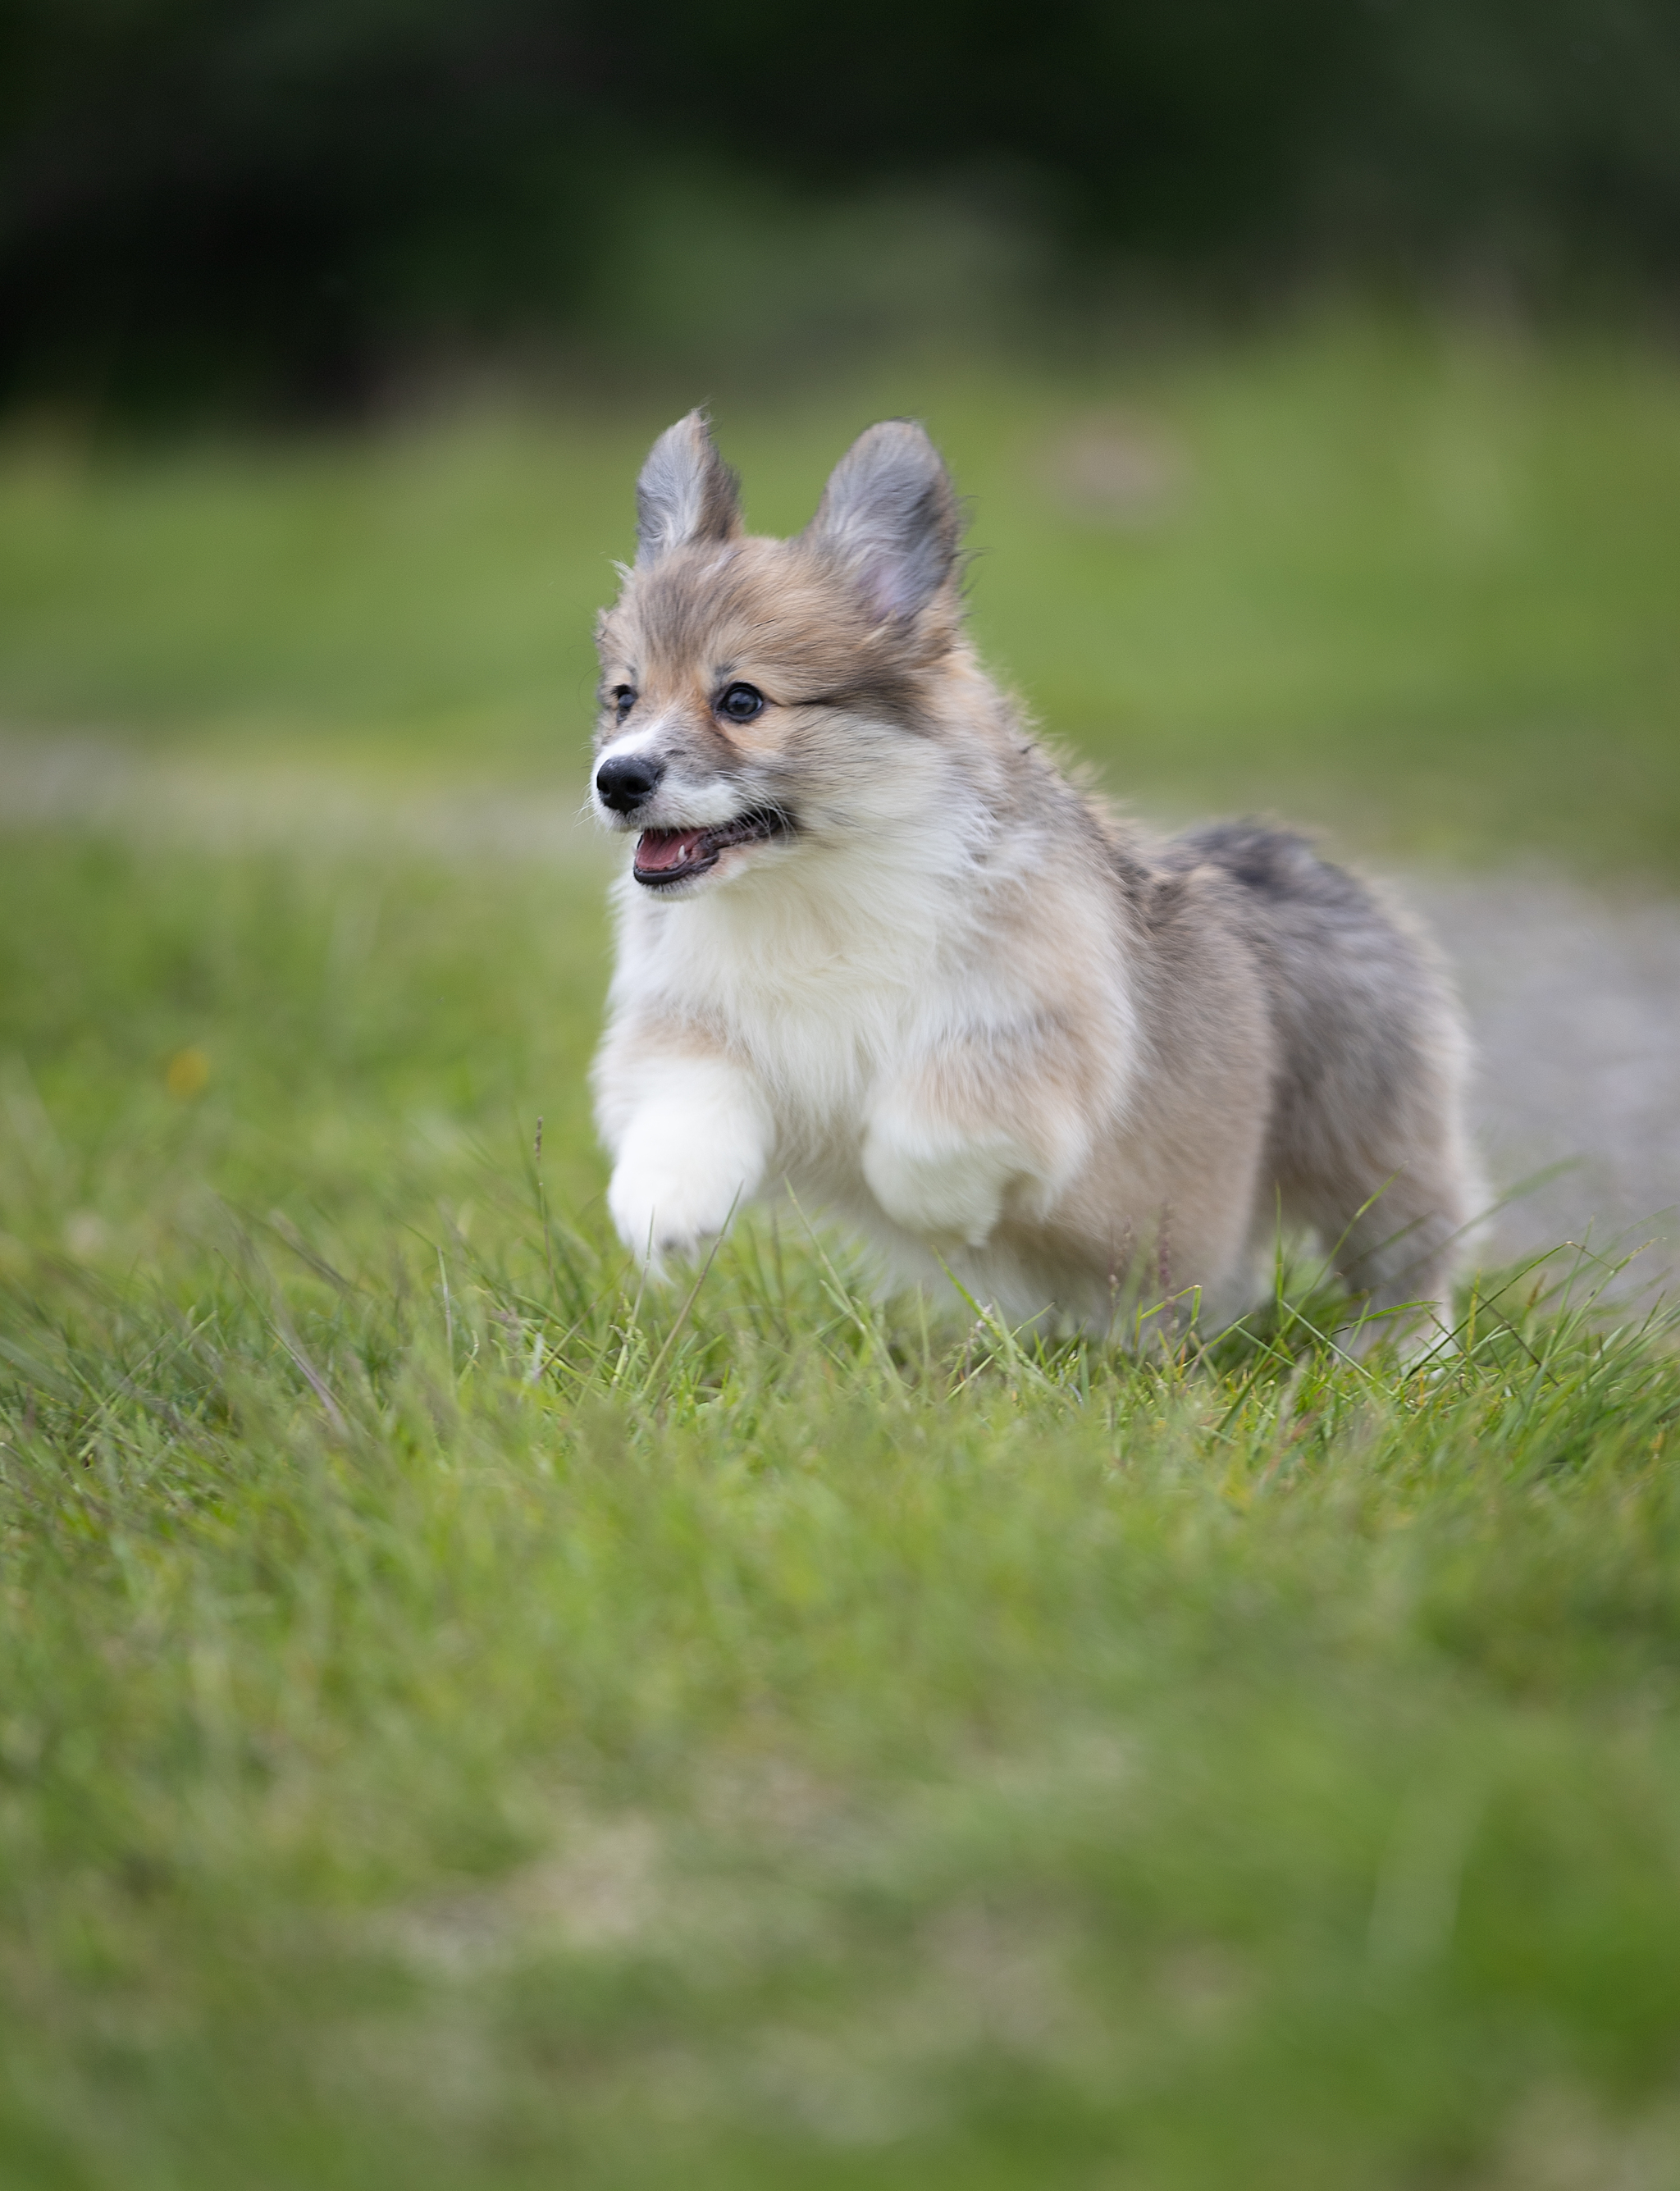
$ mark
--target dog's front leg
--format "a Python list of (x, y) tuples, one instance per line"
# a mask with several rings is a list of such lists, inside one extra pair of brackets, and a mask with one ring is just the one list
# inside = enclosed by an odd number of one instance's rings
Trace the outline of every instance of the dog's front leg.
[(608, 1208), (619, 1238), (658, 1274), (668, 1261), (692, 1259), (727, 1226), (733, 1210), (756, 1191), (763, 1179), (774, 1135), (769, 1107), (751, 1074), (727, 1058), (688, 1056), (640, 1067), (628, 1088), (603, 1078), (602, 1126), (616, 1160), (608, 1192)]
[(897, 1226), (935, 1246), (982, 1247), (998, 1223), (1011, 1185), (1039, 1171), (1032, 1154), (1013, 1135), (999, 1128), (965, 1127), (904, 1096), (878, 1105), (868, 1122), (861, 1159), (866, 1181), (884, 1213)]

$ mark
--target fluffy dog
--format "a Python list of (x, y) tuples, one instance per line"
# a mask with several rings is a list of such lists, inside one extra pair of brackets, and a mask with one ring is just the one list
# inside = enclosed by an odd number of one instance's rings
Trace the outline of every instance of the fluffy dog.
[(695, 412), (656, 442), (637, 485), (638, 556), (597, 630), (602, 674), (593, 805), (601, 822), (636, 839), (618, 894), (619, 957), (595, 1078), (599, 1126), (614, 1160), (608, 1206), (624, 1242), (656, 1269), (703, 1249), (746, 1200), (781, 1182), (864, 1232), (896, 1278), (940, 1286), (948, 1274), (1010, 1317), (1106, 1333), (1120, 1317), (1223, 1323), (1253, 1303), (1279, 1223), (1313, 1230), (1367, 1313), (1446, 1323), (1452, 1255), (1474, 1195), (1461, 1111), (1466, 1044), (1448, 984), (1422, 939), (1369, 890), (1290, 835), (1244, 822), (1158, 843), (1111, 817), (1055, 767), (970, 648), (959, 594), (959, 505), (939, 454), (916, 423), (872, 426), (841, 459), (807, 528), (789, 541), (744, 534), (733, 479)]

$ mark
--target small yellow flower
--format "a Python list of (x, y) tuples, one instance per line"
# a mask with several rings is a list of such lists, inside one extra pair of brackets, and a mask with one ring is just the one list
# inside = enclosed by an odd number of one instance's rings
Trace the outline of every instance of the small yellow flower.
[(195, 1047), (188, 1047), (176, 1053), (168, 1061), (165, 1073), (166, 1085), (170, 1094), (179, 1099), (189, 1100), (200, 1095), (207, 1085), (210, 1073), (209, 1061), (203, 1051)]

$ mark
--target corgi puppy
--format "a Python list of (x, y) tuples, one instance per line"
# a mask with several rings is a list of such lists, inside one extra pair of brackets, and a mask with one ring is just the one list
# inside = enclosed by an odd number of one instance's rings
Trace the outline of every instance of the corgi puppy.
[(601, 674), (592, 807), (634, 849), (617, 893), (618, 958), (595, 1078), (599, 1127), (613, 1161), (608, 1207), (624, 1243), (655, 1271), (702, 1253), (746, 1202), (783, 1184), (873, 1242), (890, 1281), (963, 1289), (1011, 1319), (1096, 1333), (1234, 1319), (1262, 1289), (1279, 1221), (1315, 1232), (1367, 1319), (1449, 1326), (1451, 1261), (1477, 1193), (1461, 1113), (1467, 1042), (1449, 984), (1427, 943), (1404, 918), (1293, 834), (1238, 822), (1160, 842), (1111, 817), (1056, 767), (971, 649), (959, 587), (960, 507), (942, 459), (920, 424), (899, 419), (871, 426), (840, 460), (806, 529), (786, 541), (744, 532), (735, 482), (696, 411), (657, 441), (637, 485), (637, 558), (597, 630)]

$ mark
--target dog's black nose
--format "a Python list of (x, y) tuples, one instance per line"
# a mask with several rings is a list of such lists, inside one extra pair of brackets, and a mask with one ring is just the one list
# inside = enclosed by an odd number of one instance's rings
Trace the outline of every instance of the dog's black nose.
[(596, 789), (603, 803), (614, 811), (628, 815), (651, 797), (665, 772), (663, 764), (636, 756), (623, 755), (603, 761), (595, 778)]

